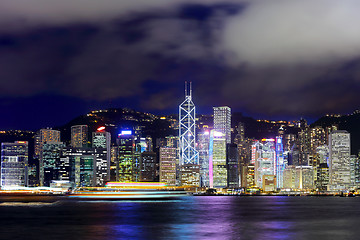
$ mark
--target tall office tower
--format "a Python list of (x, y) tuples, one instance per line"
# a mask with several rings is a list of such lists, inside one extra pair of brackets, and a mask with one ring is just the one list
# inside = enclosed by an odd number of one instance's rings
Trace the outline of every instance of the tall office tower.
[(95, 156), (91, 155), (84, 155), (78, 156), (80, 155), (76, 156), (71, 157), (71, 164), (72, 168), (71, 170), (70, 181), (75, 183), (75, 186), (80, 187), (87, 187), (96, 186), (96, 180), (95, 165), (96, 161)]
[(275, 142), (276, 162), (275, 160), (276, 174), (276, 188), (282, 188), (283, 186), (283, 172), (287, 164), (287, 163), (284, 158), (283, 146), (281, 137), (276, 137)]
[(195, 138), (196, 134), (195, 106), (192, 100), (191, 82), (189, 92), (187, 89), (187, 83), (185, 83), (185, 100), (180, 104), (179, 109), (179, 136), (180, 158), (180, 165), (191, 164), (198, 164), (198, 153), (195, 148), (196, 142)]
[(157, 175), (158, 169), (157, 156), (155, 152), (143, 152), (142, 154), (141, 152), (140, 165), (140, 181), (143, 182), (149, 182), (158, 181)]
[(350, 187), (353, 188), (357, 188), (358, 186), (358, 181), (356, 180), (359, 180), (359, 172), (357, 166), (359, 166), (359, 161), (358, 156), (354, 155), (351, 155), (350, 158), (350, 175), (351, 183)]
[(96, 172), (97, 184), (102, 185), (107, 181), (110, 181), (110, 174), (111, 150), (110, 146), (111, 142), (111, 134), (102, 130), (100, 130), (104, 128), (98, 128), (98, 131), (92, 133), (92, 146), (95, 150), (96, 154), (100, 155), (98, 156), (96, 160)]
[(68, 161), (70, 166), (69, 176), (69, 180), (74, 183), (76, 187), (92, 187), (97, 186), (96, 180), (96, 157), (94, 149), (88, 148), (76, 148), (68, 147), (63, 150), (63, 155), (61, 159), (64, 162)]
[(297, 143), (294, 143), (291, 148), (290, 152), (289, 153), (289, 165), (300, 166), (301, 164), (300, 151), (299, 147)]
[(110, 181), (117, 181), (116, 177), (117, 173), (117, 170), (118, 160), (119, 146), (112, 146), (111, 148), (111, 152), (110, 169)]
[(83, 147), (87, 147), (88, 145), (88, 126), (86, 125), (76, 125), (71, 127), (71, 146), (74, 147), (80, 148)]
[(357, 159), (355, 161), (354, 171), (356, 172), (354, 174), (355, 178), (355, 188), (360, 188), (360, 154), (358, 154)]
[(17, 141), (13, 143), (2, 143), (1, 146), (1, 187), (4, 189), (8, 187), (12, 187), (27, 186), (28, 184), (28, 141)]
[(231, 110), (229, 107), (225, 106), (221, 107), (213, 107), (214, 113), (214, 130), (223, 134), (224, 134), (226, 141), (226, 143), (231, 143)]
[(223, 188), (227, 187), (227, 178), (226, 155), (226, 139), (223, 133), (212, 130), (210, 133), (209, 156), (209, 184), (211, 188)]
[(244, 123), (240, 122), (239, 123), (237, 129), (240, 139), (240, 141), (244, 141), (245, 139), (245, 128)]
[(317, 147), (321, 146), (326, 144), (326, 137), (325, 130), (321, 127), (318, 126), (311, 129), (310, 130), (310, 150), (311, 154), (315, 154), (316, 152)]
[(296, 139), (296, 135), (294, 134), (285, 134), (283, 140), (283, 145), (284, 151), (290, 152), (293, 145)]
[(28, 170), (28, 186), (30, 187), (34, 187), (39, 186), (38, 172), (38, 168), (36, 164), (32, 164), (30, 165), (29, 163)]
[(203, 131), (205, 132), (198, 133), (198, 143), (197, 148), (199, 155), (200, 175), (200, 186), (203, 187), (208, 187), (210, 186), (209, 181), (209, 150), (210, 136), (210, 132), (208, 131)]
[(60, 176), (59, 172), (60, 166), (60, 157), (61, 159), (63, 148), (66, 146), (61, 142), (46, 142), (48, 143), (44, 143), (42, 151), (42, 157), (40, 163), (40, 170), (43, 171), (40, 175), (40, 185), (43, 186), (50, 186), (51, 181), (54, 180), (59, 180)]
[(147, 148), (146, 143), (146, 138), (140, 138), (139, 142), (137, 144), (139, 145), (140, 149), (140, 151), (141, 153), (146, 151)]
[(309, 156), (311, 153), (311, 146), (310, 141), (311, 141), (309, 128), (307, 127), (309, 126), (305, 125), (304, 126), (300, 132), (298, 134), (297, 145), (299, 149), (299, 163), (298, 161), (299, 166), (307, 166), (309, 162)]
[(41, 158), (41, 153), (43, 144), (47, 142), (60, 142), (60, 131), (48, 128), (46, 129), (41, 129), (35, 134), (34, 141), (34, 158), (39, 159)]
[(312, 166), (296, 166), (295, 169), (295, 187), (296, 189), (300, 189), (309, 190), (314, 189), (314, 170)]
[(71, 169), (70, 162), (69, 158), (68, 158), (61, 156), (60, 159), (58, 166), (58, 180), (63, 181), (70, 181), (70, 175)]
[(176, 185), (176, 164), (177, 150), (176, 148), (168, 147), (167, 147), (160, 148), (160, 152), (159, 150), (160, 156), (160, 182), (165, 182), (167, 185), (172, 186)]
[(329, 168), (327, 163), (320, 163), (317, 167), (316, 173), (317, 177), (316, 175), (315, 185), (319, 192), (320, 191), (327, 191), (327, 188), (329, 180)]
[(93, 132), (92, 135), (92, 147), (95, 148), (104, 148), (108, 149), (110, 148), (111, 140), (111, 134), (108, 132), (98, 130), (97, 132)]
[(318, 156), (318, 160), (319, 164), (324, 163), (328, 164), (329, 158), (329, 146), (327, 145), (322, 145), (324, 146), (320, 146), (316, 148), (316, 153)]
[(329, 145), (330, 134), (334, 131), (338, 130), (338, 126), (336, 125), (331, 125), (333, 126), (326, 127), (325, 130), (325, 135), (326, 143), (324, 144)]
[(337, 130), (339, 131), (334, 131), (330, 134), (329, 139), (329, 148), (330, 152), (329, 157), (329, 180), (328, 191), (336, 191), (347, 190), (349, 187), (351, 182), (350, 177), (350, 135), (347, 131), (341, 130)]
[(175, 148), (177, 148), (179, 144), (178, 143), (179, 141), (179, 137), (177, 136), (167, 136), (166, 138), (165, 136), (166, 143), (166, 147)]
[(199, 182), (199, 165), (195, 164), (185, 164), (180, 167), (181, 174), (181, 178), (180, 178), (182, 187), (183, 186), (191, 186), (198, 187), (200, 183)]
[(255, 143), (255, 148), (254, 157), (253, 155), (255, 162), (255, 185), (261, 188), (263, 185), (263, 175), (275, 175), (276, 177), (276, 158), (275, 143), (275, 139), (262, 139), (262, 142), (259, 142)]
[(124, 182), (130, 182), (134, 181), (133, 176), (134, 173), (135, 175), (134, 168), (134, 155), (136, 150), (135, 147), (135, 136), (133, 135), (131, 130), (124, 130), (119, 134), (118, 141), (118, 153), (117, 168), (116, 177), (117, 181)]
[(236, 144), (227, 144), (226, 147), (226, 155), (227, 175), (227, 187), (232, 189), (239, 188), (239, 172), (240, 174), (239, 165), (239, 157)]
[(145, 151), (150, 152), (154, 151), (153, 150), (153, 142), (151, 136), (147, 136), (145, 139), (146, 144), (146, 148)]
[(294, 189), (296, 188), (295, 184), (296, 178), (296, 166), (292, 165), (287, 165), (283, 172), (283, 188), (288, 189)]

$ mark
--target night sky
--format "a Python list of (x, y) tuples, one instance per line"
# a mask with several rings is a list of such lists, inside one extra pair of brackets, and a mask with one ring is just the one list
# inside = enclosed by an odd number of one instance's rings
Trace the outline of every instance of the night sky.
[(358, 108), (360, 101), (360, 0), (240, 0), (236, 1), (216, 0), (104, 0), (100, 1), (86, 0), (63, 0), (59, 1), (39, 0), (0, 0), (0, 104), (1, 110), (0, 129), (28, 129), (35, 130), (42, 127), (62, 125), (77, 116), (99, 108), (128, 107), (157, 114), (168, 114), (177, 113), (177, 108), (184, 97), (184, 81), (193, 81), (193, 98), (199, 113), (212, 113), (212, 106), (228, 105), (234, 110), (258, 118), (293, 120), (301, 118), (315, 119), (327, 113), (349, 113)]

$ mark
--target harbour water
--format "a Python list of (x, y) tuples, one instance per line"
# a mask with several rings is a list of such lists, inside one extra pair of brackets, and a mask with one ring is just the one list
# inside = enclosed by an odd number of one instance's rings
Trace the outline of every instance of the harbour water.
[(0, 203), (0, 239), (64, 239), (68, 240), (75, 239), (79, 240), (88, 239), (246, 239), (313, 239), (317, 240), (328, 239), (360, 239), (360, 198), (322, 197), (305, 197), (258, 196), (248, 197), (224, 196), (201, 196), (197, 197), (185, 197), (181, 200), (153, 201), (58, 201), (54, 203)]

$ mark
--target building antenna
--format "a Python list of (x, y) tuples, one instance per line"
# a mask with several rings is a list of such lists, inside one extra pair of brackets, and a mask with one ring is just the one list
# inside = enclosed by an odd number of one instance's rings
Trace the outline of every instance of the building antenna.
[(187, 81), (185, 81), (185, 96), (187, 96)]
[(190, 98), (192, 95), (192, 82), (190, 82)]

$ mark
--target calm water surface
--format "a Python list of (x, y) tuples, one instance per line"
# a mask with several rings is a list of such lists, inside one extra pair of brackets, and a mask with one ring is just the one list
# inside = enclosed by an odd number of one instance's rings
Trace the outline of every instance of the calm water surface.
[(320, 197), (259, 197), (205, 196), (203, 197), (186, 197), (182, 200), (174, 201), (116, 202), (59, 202), (49, 205), (44, 204), (22, 205), (8, 205), (0, 204), (0, 239), (75, 239), (79, 240), (86, 239), (270, 239), (314, 239), (318, 240), (327, 239), (360, 239), (360, 198)]

